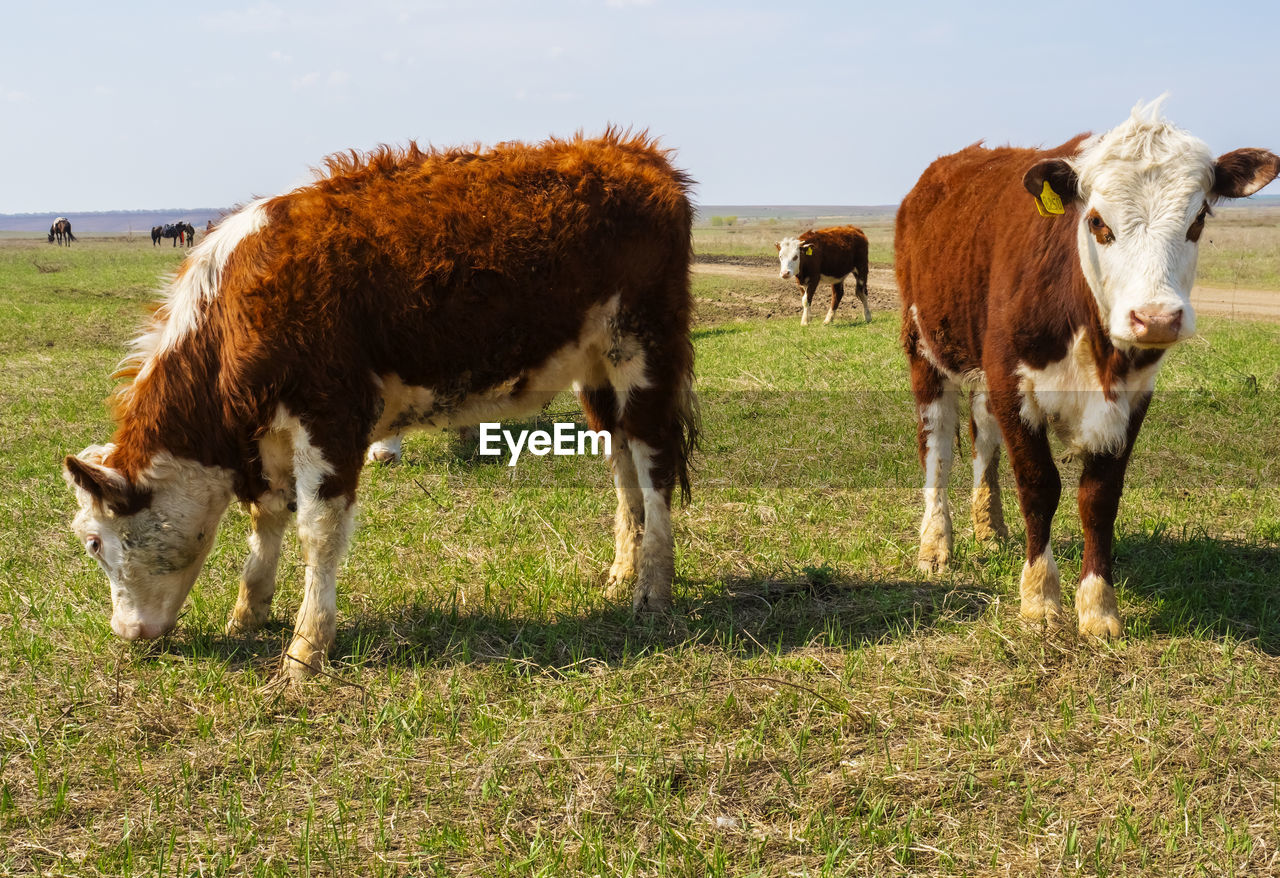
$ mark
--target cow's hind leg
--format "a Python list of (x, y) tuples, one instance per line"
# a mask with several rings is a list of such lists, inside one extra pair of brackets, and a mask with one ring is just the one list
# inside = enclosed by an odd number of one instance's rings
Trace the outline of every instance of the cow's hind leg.
[(838, 281), (832, 285), (832, 297), (830, 307), (824, 319), (823, 324), (827, 325), (831, 323), (834, 317), (835, 312), (843, 298), (844, 290), (843, 281)]
[(975, 538), (981, 541), (1008, 538), (1008, 531), (1004, 520), (998, 476), (1001, 437), (998, 423), (990, 411), (987, 394), (980, 391), (971, 394), (970, 401), (971, 418), (970, 425), (973, 448), (973, 478), (972, 515)]
[[(607, 592), (611, 598), (616, 598), (630, 588), (635, 579), (644, 523), (644, 501), (635, 466), (625, 437), (620, 429), (617, 408), (617, 395), (612, 387), (606, 385), (581, 389), (578, 395), (590, 428), (595, 431), (607, 431), (610, 435), (610, 463), (617, 499), (615, 518), (615, 551), (607, 582)], [(600, 380), (604, 380), (602, 369)]]
[(866, 272), (856, 274), (855, 294), (863, 306), (865, 322), (869, 324), (872, 318), (871, 312), (869, 307), (868, 286)]
[(958, 387), (917, 353), (910, 353), (911, 376), (918, 417), (918, 450), (925, 473), (923, 496), (925, 509), (921, 524), (918, 563), (921, 570), (928, 573), (941, 572), (949, 563), (953, 545), (953, 531), (948, 499), (948, 484), (954, 456), (955, 437), (958, 420)]
[(614, 570), (626, 573), (627, 552), (637, 518), (643, 523), (637, 551), (633, 551), (635, 576), (631, 602), (636, 612), (665, 612), (671, 607), (674, 570), (674, 547), (671, 520), (671, 500), (677, 484), (687, 499), (689, 458), (697, 442), (698, 424), (696, 400), (692, 388), (692, 348), (685, 329), (670, 334), (658, 333), (644, 340), (634, 336), (619, 336), (607, 358), (610, 383), (616, 394), (619, 430), (623, 440), (615, 470), (619, 496), (619, 522), (625, 533), (619, 540), (620, 554)]
[[(671, 392), (647, 388), (632, 392), (623, 410), (621, 424), (642, 506), (643, 529), (636, 561), (636, 577), (632, 595), (633, 609), (637, 612), (665, 612), (671, 608), (674, 571), (674, 545), (671, 524), (671, 501), (683, 459), (680, 421)], [(634, 494), (626, 499), (633, 502)]]

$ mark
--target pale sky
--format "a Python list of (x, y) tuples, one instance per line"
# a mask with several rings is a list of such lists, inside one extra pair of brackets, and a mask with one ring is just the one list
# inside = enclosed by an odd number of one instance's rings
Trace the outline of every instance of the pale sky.
[(226, 206), (298, 186), (328, 152), (416, 140), (441, 146), (600, 131), (608, 122), (648, 129), (678, 151), (677, 162), (698, 181), (696, 199), (705, 204), (878, 204), (898, 201), (932, 159), (983, 138), (993, 144), (1054, 145), (1083, 130), (1104, 130), (1121, 122), (1135, 102), (1169, 92), (1166, 115), (1222, 152), (1245, 145), (1280, 149), (1280, 3), (1141, 3), (681, 2), (673, 0), (560, 0), (469, 2), (280, 2), (46, 3), (7, 3), (0, 35), (0, 213)]

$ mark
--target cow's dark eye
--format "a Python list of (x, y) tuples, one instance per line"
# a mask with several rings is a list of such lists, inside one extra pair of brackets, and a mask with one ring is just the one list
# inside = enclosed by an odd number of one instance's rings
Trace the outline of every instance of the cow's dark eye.
[(1202, 207), (1187, 232), (1187, 240), (1191, 242), (1198, 242), (1203, 231), (1205, 221), (1212, 213), (1207, 203), (1202, 206)]
[(1099, 244), (1108, 244), (1116, 239), (1112, 231), (1095, 209), (1091, 209), (1086, 218), (1087, 225)]
[(91, 535), (85, 542), (86, 549), (89, 554), (95, 556), (99, 555), (101, 550), (101, 541), (99, 537), (95, 535)]

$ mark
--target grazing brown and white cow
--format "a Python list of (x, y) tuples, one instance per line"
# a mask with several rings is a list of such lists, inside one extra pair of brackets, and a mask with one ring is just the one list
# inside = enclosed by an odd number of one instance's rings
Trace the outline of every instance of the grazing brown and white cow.
[(780, 277), (784, 279), (794, 277), (802, 290), (802, 325), (808, 325), (810, 304), (820, 283), (832, 284), (832, 297), (830, 306), (823, 322), (825, 326), (831, 322), (844, 294), (844, 283), (851, 274), (855, 277), (855, 293), (863, 305), (865, 321), (869, 323), (872, 319), (868, 301), (868, 239), (861, 229), (853, 226), (841, 226), (807, 231), (798, 237), (788, 237), (776, 243), (780, 265)]
[(335, 639), (335, 575), (351, 535), (357, 483), (368, 444), (411, 429), (473, 424), (531, 413), (573, 384), (593, 430), (610, 430), (617, 513), (611, 587), (629, 585), (636, 610), (664, 610), (670, 605), (674, 559), (669, 507), (675, 485), (688, 492), (688, 458), (697, 435), (690, 334), (690, 181), (649, 138), (609, 132), (600, 139), (551, 140), (535, 146), (509, 142), (483, 152), (383, 148), (368, 155), (339, 154), (314, 184), (253, 203), (223, 220), (189, 256), (121, 374), (130, 380), (115, 395), (113, 441), (65, 458), (65, 474), (79, 498), (74, 531), (111, 581), (114, 632), (127, 639), (157, 637), (171, 629), (213, 543), (220, 518), (233, 496), (250, 506), (251, 547), (228, 630), (254, 630), (269, 618), (282, 535), (296, 507), (306, 585), (286, 663), (297, 678), (317, 668)]
[(1084, 534), (1084, 558), (1075, 601), (1081, 633), (1118, 637), (1121, 629), (1112, 581), (1112, 536), (1126, 468), (1165, 350), (1194, 333), (1195, 317), (1189, 298), (1195, 274), (1198, 241), (1213, 201), (1250, 195), (1278, 175), (1280, 159), (1265, 150), (1240, 149), (1215, 159), (1203, 142), (1162, 119), (1158, 102), (1136, 107), (1127, 121), (1101, 136), (1081, 135), (1052, 150), (972, 147), (933, 162), (900, 206), (896, 226), (896, 268), (903, 304), (903, 335), (919, 417), (919, 453), (926, 472), (919, 563), (927, 571), (946, 566), (954, 543), (947, 494), (960, 389), (971, 388), (975, 533), (980, 539), (1004, 533), (996, 466), (1002, 436), (1008, 449), (1026, 527), (1026, 561), (1021, 574), (1021, 613), (1030, 620), (1062, 621), (1060, 578), (1050, 545), (1050, 526), (1062, 488), (1047, 434), (1051, 428), (1083, 465), (1078, 498)]

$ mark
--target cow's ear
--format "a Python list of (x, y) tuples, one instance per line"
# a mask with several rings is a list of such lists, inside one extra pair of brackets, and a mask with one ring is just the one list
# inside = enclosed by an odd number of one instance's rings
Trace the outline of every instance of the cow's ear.
[(780, 253), (780, 242), (775, 242), (775, 250), (779, 251)]
[(73, 455), (66, 455), (63, 467), (64, 478), (74, 487), (82, 489), (94, 499), (117, 514), (130, 514), (142, 507), (146, 492), (137, 489), (123, 474), (114, 469)]
[(1264, 149), (1243, 148), (1224, 154), (1217, 159), (1214, 168), (1214, 183), (1211, 191), (1213, 195), (1224, 198), (1239, 198), (1251, 195), (1263, 188), (1280, 174), (1280, 157)]
[(1065, 159), (1047, 159), (1036, 163), (1024, 174), (1023, 185), (1036, 200), (1037, 207), (1042, 215), (1060, 214), (1064, 213), (1064, 204), (1076, 200), (1079, 196), (1079, 187), (1078, 178), (1074, 170)]

